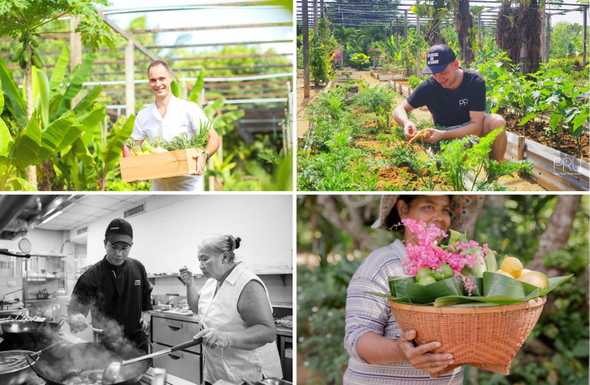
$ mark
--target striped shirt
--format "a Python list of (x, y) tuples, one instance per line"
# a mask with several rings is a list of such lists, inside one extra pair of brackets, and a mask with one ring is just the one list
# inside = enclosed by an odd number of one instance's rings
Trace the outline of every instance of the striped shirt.
[(402, 266), (402, 262), (405, 257), (405, 247), (399, 239), (391, 244), (373, 251), (356, 271), (349, 284), (347, 292), (344, 346), (349, 355), (348, 365), (343, 380), (343, 385), (461, 385), (463, 381), (463, 373), (462, 368), (455, 369), (454, 373), (445, 374), (438, 378), (434, 379), (425, 371), (414, 368), (409, 362), (403, 362), (385, 365), (376, 365), (367, 363), (358, 355), (356, 346), (360, 337), (367, 332), (372, 332), (397, 341), (400, 337), (400, 330), (391, 312), (387, 299), (369, 294), (368, 292), (390, 293), (388, 282), (388, 277), (405, 275)]

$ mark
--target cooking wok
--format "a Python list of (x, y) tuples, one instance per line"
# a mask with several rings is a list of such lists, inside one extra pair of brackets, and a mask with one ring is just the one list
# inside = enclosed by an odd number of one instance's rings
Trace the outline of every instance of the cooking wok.
[[(70, 345), (60, 345), (42, 352), (39, 357), (36, 363), (32, 363), (32, 368), (38, 376), (45, 380), (48, 385), (63, 385), (68, 379), (81, 373), (92, 371), (102, 372), (110, 362), (125, 360), (133, 356), (122, 356), (114, 352), (109, 350), (102, 345), (97, 343), (79, 343)], [(150, 364), (145, 361), (140, 361), (126, 366), (121, 372), (122, 381), (115, 383), (118, 385), (135, 385), (147, 370)]]
[(10, 321), (4, 321), (0, 322), (0, 336), (3, 340), (4, 348), (9, 349), (39, 350), (49, 345), (59, 330), (63, 322), (44, 322), (28, 320), (12, 320)]
[(56, 333), (60, 328), (64, 320), (57, 322), (42, 321), (22, 320), (13, 320), (11, 321), (4, 321), (0, 322), (0, 327), (1, 325), (3, 335), (10, 335), (26, 333), (39, 334), (47, 334), (52, 335)]

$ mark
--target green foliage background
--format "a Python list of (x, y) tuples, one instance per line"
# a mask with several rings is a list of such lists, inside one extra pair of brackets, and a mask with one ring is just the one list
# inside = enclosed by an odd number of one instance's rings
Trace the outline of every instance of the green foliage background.
[[(356, 269), (370, 250), (357, 247), (353, 238), (347, 232), (335, 227), (322, 215), (323, 209), (317, 202), (317, 197), (307, 196), (298, 198), (298, 252), (318, 255), (320, 260), (318, 267), (298, 265), (297, 312), (299, 363), (299, 379), (306, 378), (305, 384), (341, 384), (343, 371), (348, 358), (343, 347), (345, 298), (347, 285)], [(466, 367), (464, 385), (580, 385), (588, 383), (588, 274), (590, 199), (585, 196), (575, 217), (571, 234), (566, 247), (544, 257), (545, 268), (575, 275), (575, 280), (570, 280), (552, 293), (539, 321), (529, 338), (513, 362), (510, 376), (494, 374)], [(519, 257), (525, 265), (532, 260), (557, 200), (557, 196), (507, 195), (501, 206), (495, 205), (489, 198), (476, 224), (474, 239), (485, 242), (501, 256), (511, 254)], [(394, 235), (381, 230), (370, 230), (368, 225), (376, 218), (379, 197), (373, 196), (366, 208), (373, 213), (365, 221), (367, 234), (372, 240), (370, 249), (375, 249), (392, 241)], [(340, 201), (341, 217), (346, 206)]]

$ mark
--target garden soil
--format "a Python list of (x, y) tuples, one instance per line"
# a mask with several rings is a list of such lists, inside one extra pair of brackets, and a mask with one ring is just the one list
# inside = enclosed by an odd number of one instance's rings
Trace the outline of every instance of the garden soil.
[[(378, 173), (377, 190), (392, 190), (402, 188), (407, 191), (420, 190), (425, 190), (429, 189), (424, 180), (418, 177), (407, 167), (384, 167), (379, 169)], [(310, 88), (310, 100), (303, 102), (303, 74), (300, 70), (297, 81), (297, 124), (298, 138), (303, 137), (308, 128), (308, 124), (305, 118), (305, 108), (309, 102), (321, 92), (324, 88)], [(391, 144), (377, 140), (370, 136), (357, 139), (355, 146), (367, 151), (376, 160), (386, 160), (383, 152)], [(500, 181), (509, 191), (545, 191), (542, 187), (531, 180), (515, 176), (503, 176)], [(370, 71), (360, 71), (347, 68), (336, 72), (336, 79), (347, 78), (353, 80), (364, 80), (371, 86), (393, 83), (389, 81), (381, 81), (372, 76)], [(425, 107), (412, 111), (411, 116), (416, 123), (418, 127), (432, 127), (432, 116)], [(449, 190), (442, 177), (435, 176), (432, 181), (435, 185), (434, 190), (443, 191)], [(397, 94), (392, 103), (397, 104), (403, 100), (404, 96)]]
[(586, 162), (590, 161), (590, 156), (589, 133), (581, 135), (580, 144), (581, 154), (578, 148), (575, 138), (569, 133), (562, 131), (556, 136), (549, 135), (544, 128), (548, 126), (548, 122), (533, 121), (528, 123), (526, 128), (518, 125), (518, 121), (510, 113), (506, 113), (505, 117), (507, 121), (507, 129), (511, 132), (525, 137), (547, 146), (576, 157), (585, 160)]

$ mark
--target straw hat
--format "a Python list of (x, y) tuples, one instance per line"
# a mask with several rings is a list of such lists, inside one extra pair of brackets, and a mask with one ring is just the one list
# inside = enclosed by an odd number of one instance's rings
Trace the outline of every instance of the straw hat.
[[(451, 201), (451, 228), (455, 229), (459, 231), (464, 231), (464, 225), (468, 222), (470, 217), (476, 213), (483, 203), (485, 196), (481, 195), (450, 195)], [(372, 226), (374, 228), (391, 228), (392, 224), (387, 222), (387, 218), (393, 208), (394, 209), (400, 195), (385, 195), (381, 196), (378, 218)]]

